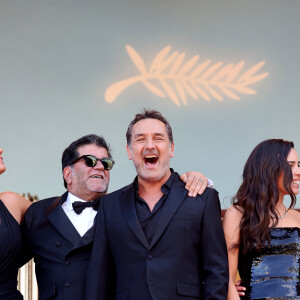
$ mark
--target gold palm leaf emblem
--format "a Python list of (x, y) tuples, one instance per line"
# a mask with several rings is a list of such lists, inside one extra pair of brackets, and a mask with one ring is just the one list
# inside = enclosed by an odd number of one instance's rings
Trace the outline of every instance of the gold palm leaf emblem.
[(171, 46), (167, 46), (160, 51), (153, 60), (148, 70), (146, 64), (136, 50), (129, 45), (126, 45), (127, 52), (133, 63), (140, 73), (139, 75), (115, 83), (109, 86), (105, 92), (105, 100), (110, 103), (114, 101), (122, 92), (130, 86), (138, 82), (143, 83), (146, 88), (154, 94), (162, 98), (169, 97), (178, 107), (182, 103), (187, 106), (187, 95), (196, 100), (200, 97), (208, 102), (213, 98), (222, 102), (224, 95), (235, 100), (241, 100), (237, 93), (246, 94), (256, 94), (255, 90), (248, 87), (268, 76), (269, 72), (256, 74), (265, 64), (264, 60), (260, 62), (243, 72), (242, 71), (246, 61), (242, 61), (236, 64), (231, 63), (226, 65), (222, 62), (212, 63), (208, 60), (198, 63), (199, 55), (194, 56), (185, 62), (186, 53), (180, 53), (176, 51), (170, 54)]

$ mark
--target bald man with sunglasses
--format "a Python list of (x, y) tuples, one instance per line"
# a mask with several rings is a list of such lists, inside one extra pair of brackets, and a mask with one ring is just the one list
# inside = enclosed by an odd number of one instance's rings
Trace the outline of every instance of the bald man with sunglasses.
[[(64, 185), (67, 190), (61, 197), (55, 197), (36, 202), (27, 210), (22, 227), (25, 239), (26, 259), (34, 257), (36, 265), (36, 272), (39, 294), (39, 300), (49, 299), (64, 300), (84, 300), (86, 273), (93, 243), (95, 226), (93, 226), (99, 203), (100, 197), (106, 194), (109, 186), (110, 172), (114, 164), (109, 146), (102, 137), (92, 134), (78, 139), (70, 144), (64, 151), (62, 157), (62, 166)], [(207, 178), (200, 173), (190, 172), (188, 177), (185, 173), (182, 177), (187, 183), (187, 187), (192, 195), (203, 192), (207, 185)]]

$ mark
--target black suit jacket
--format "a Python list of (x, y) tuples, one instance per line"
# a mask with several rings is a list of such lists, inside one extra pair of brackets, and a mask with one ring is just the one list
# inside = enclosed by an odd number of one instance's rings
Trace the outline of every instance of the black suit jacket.
[(61, 204), (68, 197), (66, 192), (61, 198), (58, 204), (54, 209), (50, 209), (58, 199), (57, 197), (42, 200), (32, 204), (26, 212), (22, 228), (25, 239), (27, 253), (29, 252), (33, 255), (36, 266), (36, 273), (40, 300), (48, 299), (67, 300), (80, 300), (84, 299), (86, 273), (90, 256), (94, 234), (94, 225), (82, 238), (79, 234), (63, 210)]
[(97, 224), (93, 249), (87, 279), (86, 300), (108, 300), (112, 299), (123, 300), (140, 300), (147, 299), (146, 288), (148, 285), (152, 300), (207, 299), (227, 299), (228, 271), (227, 251), (220, 216), (220, 207), (217, 190), (208, 188), (202, 195), (195, 198), (188, 196), (184, 184), (177, 173), (172, 186), (162, 210), (161, 215), (152, 241), (149, 245), (137, 218), (135, 206), (135, 191), (132, 184), (102, 198), (97, 218)]

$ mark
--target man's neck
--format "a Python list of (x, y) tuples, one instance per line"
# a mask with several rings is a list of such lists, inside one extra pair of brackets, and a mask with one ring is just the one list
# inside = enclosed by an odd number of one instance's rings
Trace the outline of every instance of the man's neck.
[(165, 177), (161, 180), (157, 181), (151, 181), (145, 180), (139, 177), (138, 178), (138, 188), (139, 186), (138, 192), (139, 196), (148, 204), (150, 210), (152, 211), (155, 205), (163, 195), (163, 193), (161, 190), (162, 185), (166, 183), (171, 173)]
[(72, 191), (67, 191), (76, 197), (82, 200), (87, 201), (92, 201), (96, 199), (105, 195), (107, 193), (93, 193), (93, 195), (82, 195), (75, 193), (70, 192)]

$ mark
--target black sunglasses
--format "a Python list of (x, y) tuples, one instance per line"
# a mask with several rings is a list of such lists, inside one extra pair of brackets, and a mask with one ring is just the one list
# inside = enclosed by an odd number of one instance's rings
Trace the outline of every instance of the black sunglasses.
[(116, 163), (110, 158), (104, 158), (100, 159), (95, 157), (96, 156), (90, 155), (83, 155), (74, 160), (70, 165), (74, 164), (80, 160), (84, 158), (86, 166), (90, 167), (94, 167), (97, 165), (97, 161), (100, 161), (102, 164), (105, 170), (111, 170), (113, 166)]

